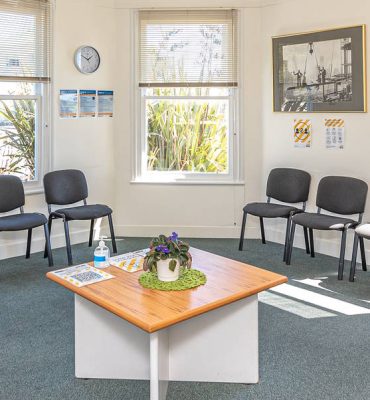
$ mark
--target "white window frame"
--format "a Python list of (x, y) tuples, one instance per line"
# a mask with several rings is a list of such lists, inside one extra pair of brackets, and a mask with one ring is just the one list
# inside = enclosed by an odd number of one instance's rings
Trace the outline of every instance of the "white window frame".
[[(20, 76), (20, 80), (14, 79), (7, 79), (3, 81), (24, 82), (29, 82), (35, 84), (35, 95), (28, 96), (24, 95), (7, 95), (0, 93), (0, 100), (25, 99), (35, 99), (37, 103), (37, 123), (34, 125), (37, 126), (35, 146), (35, 179), (31, 181), (23, 181), (25, 195), (39, 194), (44, 192), (43, 181), (43, 176), (52, 169), (52, 144), (53, 118), (52, 114), (53, 88), (52, 79), (54, 63), (54, 52), (51, 50), (49, 64), (50, 70), (49, 81), (27, 80)], [(54, 23), (55, 0), (50, 0), (50, 45), (52, 50), (55, 46), (55, 38), (53, 33)]]
[[(139, 9), (132, 11), (131, 17), (132, 35), (131, 43), (133, 64), (131, 77), (132, 85), (131, 84), (133, 119), (133, 148), (132, 178), (131, 183), (167, 184), (197, 184), (204, 185), (208, 184), (215, 185), (219, 184), (244, 185), (241, 153), (243, 139), (240, 134), (242, 121), (240, 114), (242, 83), (239, 78), (239, 87), (235, 88), (229, 88), (231, 95), (227, 96), (147, 96), (143, 95), (144, 90), (139, 87), (138, 67), (139, 53), (139, 42), (140, 38), (139, 27)], [(229, 99), (229, 126), (228, 149), (228, 173), (202, 173), (187, 171), (146, 171), (147, 151), (147, 137), (145, 100), (151, 98), (193, 100), (199, 99), (203, 100), (210, 99)], [(237, 33), (239, 50), (242, 48), (240, 40), (241, 36), (239, 27)]]
[(50, 149), (51, 147), (50, 132), (50, 83), (35, 83), (36, 95), (4, 95), (0, 93), (0, 100), (36, 100), (36, 109), (35, 138), (35, 179), (31, 181), (25, 181), (23, 182), (25, 194), (43, 193), (43, 175), (50, 170)]

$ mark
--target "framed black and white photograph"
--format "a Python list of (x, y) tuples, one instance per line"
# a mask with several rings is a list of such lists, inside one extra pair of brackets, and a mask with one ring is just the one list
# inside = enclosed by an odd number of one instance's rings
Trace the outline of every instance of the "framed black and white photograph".
[(273, 50), (273, 111), (278, 112), (366, 112), (366, 82), (365, 25), (281, 36), (272, 38)]

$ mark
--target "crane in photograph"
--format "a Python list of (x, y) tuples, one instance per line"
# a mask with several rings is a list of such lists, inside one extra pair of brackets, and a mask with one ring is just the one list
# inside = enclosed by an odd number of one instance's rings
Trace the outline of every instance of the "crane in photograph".
[[(307, 51), (303, 68), (299, 68), (291, 73), (295, 76), (296, 85), (288, 87), (285, 92), (285, 100), (283, 104), (283, 111), (311, 111), (313, 103), (334, 102), (350, 100), (352, 96), (352, 77), (351, 54), (351, 39), (343, 38), (340, 43), (341, 57), (341, 69), (340, 73), (333, 74), (334, 44), (334, 40), (331, 55), (330, 63), (326, 69), (324, 64), (320, 65), (317, 55), (314, 42), (307, 43)], [(307, 83), (307, 67), (310, 60), (313, 61), (317, 71), (317, 78), (313, 81)]]

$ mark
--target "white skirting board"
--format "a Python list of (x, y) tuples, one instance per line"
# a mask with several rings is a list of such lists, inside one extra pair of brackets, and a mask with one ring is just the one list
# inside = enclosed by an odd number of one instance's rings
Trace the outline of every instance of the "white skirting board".
[[(26, 252), (27, 238), (27, 230), (23, 231), (17, 232), (1, 232), (0, 241), (0, 259), (6, 259), (11, 257), (24, 256)], [(86, 222), (86, 229), (82, 229), (78, 227), (74, 227), (72, 222), (70, 225), (71, 244), (86, 243), (87, 246), (89, 235), (89, 222)], [(52, 230), (51, 241), (52, 249), (65, 247), (65, 237), (64, 230), (62, 230), (62, 222), (61, 221), (55, 222)], [(45, 240), (43, 227), (37, 227), (33, 231), (31, 246), (31, 254), (42, 251), (44, 250)], [(109, 229), (105, 224), (101, 228), (100, 235), (110, 236)], [(96, 231), (94, 231), (94, 240), (96, 240), (95, 235)], [(93, 258), (93, 251), (92, 249), (91, 257)], [(56, 224), (60, 224), (58, 228)]]
[[(157, 235), (161, 232), (166, 233), (170, 233), (174, 231), (178, 232), (181, 237), (200, 238), (239, 238), (240, 232), (240, 226), (237, 225), (233, 226), (199, 226), (163, 225), (117, 225), (115, 227), (116, 236), (131, 237), (152, 237)], [(259, 227), (251, 225), (246, 227), (245, 238), (259, 238), (260, 232)]]
[(75, 373), (78, 378), (124, 379), (151, 380), (151, 400), (164, 400), (168, 381), (228, 382), (233, 383), (257, 383), (259, 378), (258, 369), (258, 302), (257, 295), (247, 298), (179, 323), (171, 327), (150, 334), (75, 294)]
[[(116, 232), (117, 236), (128, 237), (154, 237), (160, 232), (169, 233), (173, 231), (179, 232), (181, 237), (200, 238), (230, 238), (239, 239), (241, 226), (231, 226), (227, 227), (217, 226), (212, 227), (200, 226), (165, 226), (147, 225), (148, 226), (116, 225)], [(335, 257), (339, 257), (340, 245), (340, 233), (335, 231), (330, 233), (330, 237), (326, 238), (320, 237), (321, 233), (314, 231), (315, 243), (315, 252), (324, 254)], [(265, 219), (265, 229), (266, 241), (284, 244), (285, 238), (285, 225), (282, 221), (278, 226), (273, 225), (275, 221)], [(245, 239), (260, 239), (260, 228), (255, 226), (255, 217), (248, 220), (245, 232)], [(297, 227), (295, 235), (294, 247), (305, 249), (304, 239), (301, 227)], [(347, 237), (347, 243), (345, 257), (346, 260), (351, 260), (353, 244), (353, 231), (349, 230)], [(367, 259), (370, 260), (370, 241), (365, 240), (365, 248)], [(356, 260), (360, 261), (360, 251)], [(245, 252), (248, 246), (245, 246)]]

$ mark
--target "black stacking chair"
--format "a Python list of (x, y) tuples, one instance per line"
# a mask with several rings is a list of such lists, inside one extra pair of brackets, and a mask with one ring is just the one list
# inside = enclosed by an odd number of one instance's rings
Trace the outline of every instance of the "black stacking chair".
[[(51, 231), (52, 223), (53, 219), (63, 219), (65, 233), (68, 261), (69, 266), (73, 263), (70, 240), (69, 229), (69, 221), (78, 220), (90, 220), (90, 227), (89, 246), (92, 247), (93, 231), (95, 219), (104, 217), (108, 217), (112, 241), (113, 253), (117, 252), (115, 237), (112, 219), (112, 209), (108, 206), (99, 204), (87, 205), (88, 189), (86, 179), (83, 173), (78, 170), (69, 169), (51, 172), (46, 174), (44, 178), (45, 198), (48, 205), (49, 215), (49, 231)], [(51, 205), (70, 205), (82, 201), (83, 205), (66, 208), (61, 208), (52, 212)], [(49, 252), (45, 249), (45, 258)]]
[(352, 257), (350, 273), (349, 281), (354, 282), (356, 267), (356, 263), (358, 247), (358, 244), (360, 244), (362, 267), (363, 271), (367, 271), (367, 267), (365, 251), (364, 244), (364, 238), (368, 240), (370, 239), (370, 223), (366, 223), (357, 227), (355, 230), (353, 250)]
[(0, 175), (0, 213), (6, 213), (19, 208), (20, 210), (20, 214), (9, 215), (0, 217), (0, 231), (19, 231), (26, 230), (28, 231), (26, 255), (26, 259), (30, 258), (31, 247), (32, 231), (35, 228), (43, 226), (44, 228), (46, 247), (48, 251), (48, 258), (49, 266), (53, 266), (53, 260), (50, 245), (50, 240), (47, 219), (44, 214), (38, 213), (24, 213), (25, 197), (22, 181), (18, 177), (9, 175)]
[[(290, 216), (304, 211), (306, 206), (306, 202), (308, 198), (311, 178), (309, 173), (303, 170), (287, 168), (274, 168), (270, 173), (268, 178), (266, 190), (267, 202), (256, 202), (247, 204), (243, 209), (243, 218), (240, 237), (239, 250), (243, 250), (243, 246), (245, 227), (247, 214), (259, 217), (262, 241), (265, 245), (264, 218), (286, 218), (287, 220), (284, 254), (283, 259), (285, 262), (290, 229)], [(293, 204), (302, 203), (302, 209), (298, 208), (291, 205), (271, 203), (271, 199), (286, 203)], [(309, 253), (307, 228), (304, 232), (306, 247), (306, 251)]]
[[(309, 229), (311, 257), (315, 257), (313, 234), (313, 230), (333, 230), (342, 232), (340, 253), (338, 269), (338, 279), (342, 281), (343, 275), (345, 251), (347, 230), (355, 227), (361, 222), (365, 206), (368, 188), (368, 185), (363, 181), (352, 177), (332, 176), (328, 176), (321, 179), (319, 183), (316, 200), (317, 213), (303, 213), (292, 216), (292, 222), (290, 238), (286, 263), (290, 265), (293, 246), (295, 228), (297, 224)], [(322, 209), (336, 214), (350, 216), (355, 214), (359, 214), (357, 220), (346, 217), (321, 214)]]

